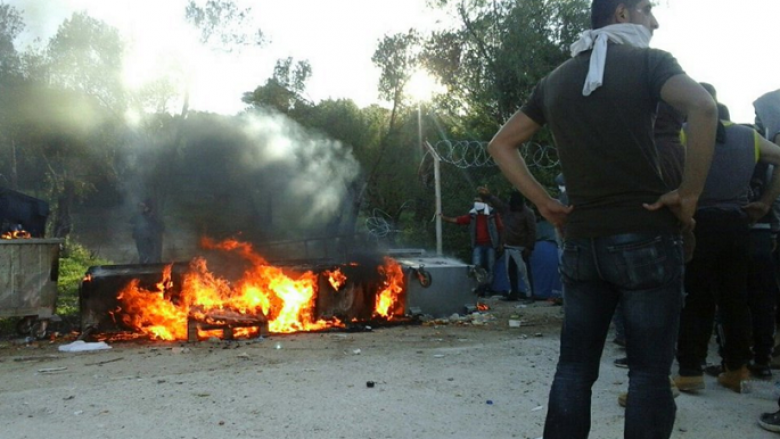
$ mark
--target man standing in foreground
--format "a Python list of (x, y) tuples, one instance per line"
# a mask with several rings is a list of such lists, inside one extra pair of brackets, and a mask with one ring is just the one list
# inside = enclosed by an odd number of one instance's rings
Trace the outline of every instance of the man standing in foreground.
[[(507, 178), (559, 229), (566, 223), (560, 272), (564, 283), (564, 320), (561, 335), (560, 356), (550, 395), (544, 439), (576, 439), (588, 437), (590, 428), (591, 388), (598, 376), (600, 359), (613, 312), (619, 302), (625, 322), (629, 373), (629, 397), (625, 420), (625, 438), (669, 438), (673, 428), (676, 410), (668, 378), (672, 363), (682, 301), (682, 247), (679, 228), (693, 226), (692, 216), (707, 175), (713, 148), (717, 120), (716, 103), (698, 83), (686, 75), (671, 54), (648, 48), (650, 36), (658, 26), (649, 0), (593, 0), (591, 7), (592, 27), (572, 47), (572, 58), (541, 80), (529, 101), (503, 126), (490, 143), (489, 151)], [(681, 187), (669, 189), (660, 174), (657, 153), (653, 140), (653, 115), (660, 99), (688, 116), (689, 140)], [(518, 152), (518, 148), (545, 124), (549, 125), (556, 142), (571, 206), (565, 206), (550, 196), (533, 177)]]

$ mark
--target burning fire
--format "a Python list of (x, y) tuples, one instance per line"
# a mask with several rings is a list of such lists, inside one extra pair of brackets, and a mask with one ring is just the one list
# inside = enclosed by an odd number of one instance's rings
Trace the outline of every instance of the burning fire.
[(325, 273), (328, 277), (329, 282), (333, 288), (337, 291), (346, 283), (347, 277), (338, 268), (333, 271), (326, 271)]
[(399, 300), (403, 291), (403, 273), (400, 265), (391, 258), (385, 256), (385, 265), (379, 268), (380, 273), (385, 275), (384, 287), (377, 296), (376, 301), (375, 314), (382, 317), (392, 320), (393, 316), (397, 313), (397, 309), (400, 305)]
[(21, 239), (29, 239), (32, 237), (30, 233), (24, 230), (15, 230), (0, 234), (0, 239), (6, 240)]
[[(232, 282), (211, 273), (204, 258), (195, 258), (190, 263), (190, 270), (183, 275), (180, 294), (172, 299), (169, 294), (174, 285), (171, 277), (172, 265), (166, 267), (161, 281), (156, 284), (154, 292), (144, 289), (137, 280), (131, 281), (118, 295), (120, 306), (114, 314), (126, 325), (137, 331), (161, 340), (186, 340), (189, 320), (219, 325), (221, 321), (267, 321), (269, 333), (286, 333), (318, 330), (345, 326), (338, 318), (315, 319), (318, 275), (310, 271), (299, 273), (286, 273), (280, 268), (269, 265), (267, 261), (254, 252), (250, 244), (232, 240), (217, 242), (203, 238), (202, 247), (235, 254), (250, 264), (239, 280)], [(402, 310), (403, 274), (400, 264), (387, 256), (383, 266), (377, 268), (384, 279), (381, 291), (377, 291), (374, 315), (390, 320)], [(338, 268), (324, 273), (336, 292), (348, 280)], [(238, 328), (242, 335), (253, 335), (245, 328)], [(207, 331), (199, 330), (199, 338), (209, 336)]]

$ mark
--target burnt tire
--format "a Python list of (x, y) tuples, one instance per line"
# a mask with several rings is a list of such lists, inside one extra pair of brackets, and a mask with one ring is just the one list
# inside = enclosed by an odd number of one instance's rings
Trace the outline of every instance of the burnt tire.
[(25, 316), (16, 324), (16, 330), (19, 335), (26, 336), (30, 336), (40, 340), (45, 338), (48, 334), (48, 321), (39, 319), (35, 316)]

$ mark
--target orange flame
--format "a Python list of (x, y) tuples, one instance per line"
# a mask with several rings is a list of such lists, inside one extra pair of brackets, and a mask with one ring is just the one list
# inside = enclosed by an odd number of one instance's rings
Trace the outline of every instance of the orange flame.
[(332, 271), (325, 271), (324, 274), (328, 276), (328, 280), (331, 285), (335, 290), (339, 290), (346, 282), (347, 278), (341, 271), (339, 268)]
[(32, 237), (30, 233), (24, 230), (14, 230), (16, 231), (11, 231), (0, 234), (0, 239), (8, 240), (17, 239), (31, 239)]
[(483, 303), (478, 303), (476, 304), (478, 311), (486, 311), (490, 309), (488, 305)]
[(403, 283), (404, 278), (402, 268), (396, 261), (389, 257), (384, 257), (385, 265), (378, 268), (379, 272), (385, 276), (384, 287), (377, 295), (376, 299), (375, 314), (376, 315), (392, 320), (402, 306), (401, 299), (404, 288)]
[[(173, 290), (172, 265), (165, 266), (162, 278), (151, 291), (141, 286), (139, 280), (132, 280), (118, 295), (120, 306), (115, 312), (125, 325), (152, 338), (166, 340), (187, 340), (188, 320), (220, 324), (209, 316), (246, 316), (251, 323), (259, 317), (267, 320), (269, 333), (286, 333), (317, 330), (345, 326), (338, 318), (316, 319), (315, 313), (318, 279), (318, 275), (308, 270), (303, 273), (285, 272), (280, 268), (269, 265), (266, 260), (254, 252), (250, 244), (232, 240), (218, 242), (205, 238), (201, 241), (202, 247), (233, 253), (250, 264), (238, 281), (230, 282), (211, 273), (204, 258), (195, 258), (190, 263), (190, 270), (182, 276), (179, 294), (174, 301), (166, 294)], [(390, 320), (403, 312), (403, 273), (400, 265), (391, 258), (385, 257), (384, 265), (376, 268), (384, 278), (381, 291), (377, 291), (374, 315)], [(338, 269), (324, 272), (336, 290), (344, 285), (348, 278)], [(234, 336), (252, 334), (250, 328), (234, 328)], [(219, 332), (199, 330), (199, 339), (210, 336)]]

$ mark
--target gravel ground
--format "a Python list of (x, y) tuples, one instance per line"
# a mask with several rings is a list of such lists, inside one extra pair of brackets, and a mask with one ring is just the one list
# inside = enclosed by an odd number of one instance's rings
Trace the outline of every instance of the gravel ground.
[[(541, 438), (547, 399), (557, 357), (561, 308), (540, 301), (528, 306), (490, 300), (491, 309), (475, 322), (435, 322), (379, 328), (369, 332), (335, 332), (275, 335), (263, 339), (240, 341), (208, 341), (196, 343), (108, 342), (112, 349), (79, 353), (62, 353), (57, 348), (72, 341), (66, 338), (29, 344), (8, 338), (0, 342), (0, 439), (83, 438), (210, 439), (245, 438), (407, 439), (412, 438)], [(678, 415), (673, 438), (771, 438), (778, 437), (757, 427), (756, 418), (762, 412), (775, 410), (775, 402), (726, 391), (708, 377), (706, 390), (696, 395), (683, 394), (677, 399)], [(612, 361), (624, 352), (610, 343), (603, 354), (601, 375), (593, 389), (593, 439), (622, 438), (623, 410), (615, 401), (627, 385), (626, 370), (614, 367)], [(510, 327), (509, 320), (520, 320), (520, 327)]]

